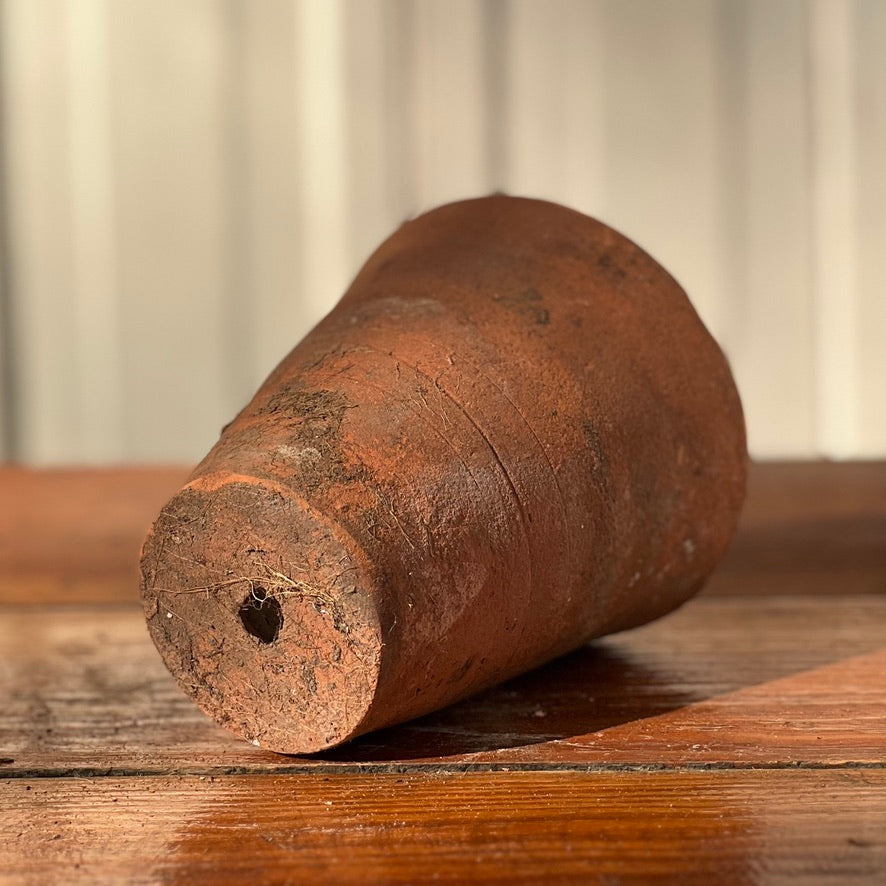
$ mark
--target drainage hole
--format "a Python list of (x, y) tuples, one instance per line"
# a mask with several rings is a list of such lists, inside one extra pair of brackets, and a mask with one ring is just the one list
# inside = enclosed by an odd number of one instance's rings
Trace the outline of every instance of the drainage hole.
[(241, 605), (239, 611), (239, 617), (246, 631), (262, 643), (267, 644), (273, 643), (278, 638), (283, 622), (283, 615), (282, 608), (278, 600), (273, 596), (269, 595), (266, 589), (261, 587), (254, 587)]

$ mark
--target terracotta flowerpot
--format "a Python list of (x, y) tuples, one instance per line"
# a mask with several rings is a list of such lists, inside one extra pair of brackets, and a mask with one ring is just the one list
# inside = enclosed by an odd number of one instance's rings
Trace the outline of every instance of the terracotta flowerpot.
[(645, 622), (676, 608), (698, 590), (730, 542), (744, 495), (746, 451), (741, 405), (726, 361), (677, 283), (635, 244), (606, 226), (571, 210), (542, 201), (495, 196), (443, 206), (403, 225), (372, 255), (336, 308), (284, 359), (159, 516), (144, 545), (142, 594), (150, 632), (168, 667), (206, 713), (253, 743), (285, 753), (312, 752), (438, 708), (577, 647), (594, 637)]

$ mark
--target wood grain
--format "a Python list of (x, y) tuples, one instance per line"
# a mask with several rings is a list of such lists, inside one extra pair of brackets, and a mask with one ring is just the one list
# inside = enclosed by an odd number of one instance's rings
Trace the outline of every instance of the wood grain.
[(105, 772), (169, 773), (333, 769), (418, 767), (443, 763), (456, 767), (517, 763), (524, 765), (668, 765), (832, 764), (845, 760), (872, 762), (886, 758), (886, 698), (881, 689), (886, 631), (886, 599), (864, 596), (835, 598), (699, 598), (672, 615), (640, 629), (616, 635), (476, 697), (411, 723), (365, 736), (355, 742), (312, 758), (283, 758), (238, 740), (206, 718), (171, 679), (148, 638), (140, 611), (127, 608), (7, 609), (0, 624), (0, 744), (6, 773), (51, 775)]
[[(22, 780), (8, 783), (0, 796), (0, 874), (16, 882), (45, 884), (64, 871), (64, 882), (191, 883), (267, 882), (390, 883), (461, 882), (688, 883), (870, 883), (886, 876), (886, 772), (731, 772), (707, 773), (505, 773), (239, 777)], [(836, 813), (821, 815), (823, 803)]]
[(883, 883), (886, 875), (886, 463), (754, 465), (747, 508), (731, 552), (703, 594), (666, 619), (604, 639), (525, 676), (442, 711), (311, 758), (282, 757), (239, 741), (203, 716), (170, 678), (148, 638), (135, 592), (135, 559), (146, 525), (187, 472), (176, 468), (51, 471), (0, 469), (0, 775), (0, 882), (23, 883), (426, 882), (731, 883)]

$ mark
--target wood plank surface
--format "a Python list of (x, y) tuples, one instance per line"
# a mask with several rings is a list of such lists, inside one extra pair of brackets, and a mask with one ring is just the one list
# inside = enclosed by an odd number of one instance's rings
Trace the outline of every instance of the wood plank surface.
[(8, 467), (0, 469), (0, 603), (41, 606), (48, 603), (100, 603), (137, 600), (137, 561), (142, 540), (159, 509), (185, 479), (189, 471), (183, 467), (159, 468), (103, 468), (42, 470)]
[[(843, 884), (881, 882), (886, 873), (886, 772), (725, 772), (709, 773), (502, 773), (306, 776), (184, 777), (24, 780), (8, 783), (0, 800), (0, 874), (15, 882), (44, 885), (64, 871), (64, 882), (187, 883), (281, 882), (374, 883), (483, 882), (659, 883), (750, 884), (785, 882)], [(823, 803), (836, 813), (822, 816)]]
[(886, 594), (886, 462), (811, 462), (752, 464), (746, 503), (737, 535), (724, 561), (710, 579), (703, 593), (724, 594), (818, 594), (863, 593)]
[(138, 602), (135, 573), (138, 548), (149, 521), (188, 472), (182, 469), (0, 470), (0, 883), (325, 882), (564, 882), (883, 883), (886, 871), (886, 463), (755, 465), (739, 535), (705, 592), (673, 614), (646, 626), (602, 639), (560, 660), (445, 710), (312, 757), (282, 757), (239, 740), (207, 719), (176, 686), (150, 642)]
[(7, 609), (0, 624), (0, 746), (4, 773), (47, 775), (107, 773), (202, 773), (375, 767), (392, 769), (442, 764), (458, 767), (513, 763), (524, 765), (812, 765), (886, 760), (886, 694), (882, 678), (886, 668), (886, 599), (873, 596), (841, 597), (829, 601), (824, 598), (700, 598), (656, 623), (602, 640), (545, 667), (447, 709), (310, 758), (281, 757), (237, 739), (204, 716), (176, 685), (150, 642), (140, 612), (129, 608)]

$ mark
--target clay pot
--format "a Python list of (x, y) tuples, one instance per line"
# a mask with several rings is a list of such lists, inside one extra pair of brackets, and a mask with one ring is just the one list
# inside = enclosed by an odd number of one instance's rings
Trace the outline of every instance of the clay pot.
[(443, 206), (403, 225), (372, 255), (338, 305), (280, 364), (159, 516), (144, 545), (142, 594), (150, 633), (170, 670), (207, 714), (257, 745), (286, 753), (312, 752), (438, 708), (578, 647), (589, 639), (648, 621), (676, 608), (698, 590), (730, 542), (744, 495), (746, 452), (741, 404), (726, 361), (677, 283), (640, 248), (607, 226), (568, 209), (542, 201), (495, 196)]

